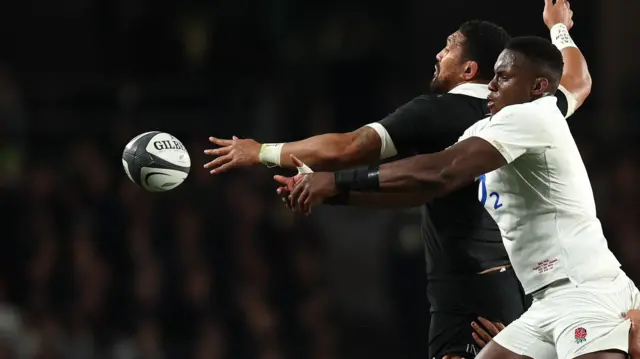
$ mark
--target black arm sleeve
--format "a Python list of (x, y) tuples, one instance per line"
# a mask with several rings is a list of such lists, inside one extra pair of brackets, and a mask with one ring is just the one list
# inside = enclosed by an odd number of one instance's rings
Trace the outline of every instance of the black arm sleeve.
[(563, 91), (562, 92), (559, 88), (555, 94), (556, 99), (557, 97), (557, 105), (562, 114), (565, 118), (567, 117), (568, 109), (568, 103), (567, 98)]
[(457, 141), (457, 137), (463, 132), (466, 127), (458, 128), (455, 116), (448, 105), (447, 97), (452, 95), (440, 95), (438, 96), (420, 96), (400, 107), (394, 112), (379, 122), (387, 131), (399, 154), (404, 155), (437, 151)]

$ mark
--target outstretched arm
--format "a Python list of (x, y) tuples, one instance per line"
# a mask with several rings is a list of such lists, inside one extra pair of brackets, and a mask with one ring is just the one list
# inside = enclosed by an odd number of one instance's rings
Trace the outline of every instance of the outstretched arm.
[[(394, 208), (404, 208), (420, 206), (426, 202), (426, 193), (418, 191), (407, 193), (388, 193), (366, 192), (353, 192), (349, 191), (340, 194), (333, 198), (328, 199), (324, 203), (330, 205), (343, 205), (367, 208), (385, 209)], [(274, 177), (281, 185), (277, 190), (278, 195), (283, 198), (283, 202), (287, 205), (290, 205), (286, 198), (295, 186), (296, 182), (300, 180), (303, 174), (309, 174), (314, 172), (309, 167), (294, 155), (290, 155), (289, 161), (298, 169), (298, 175), (293, 177), (287, 177), (278, 175)]]
[[(368, 179), (373, 179), (378, 170), (379, 191), (425, 191), (427, 200), (444, 195), (464, 185), (471, 183), (478, 177), (501, 167), (506, 164), (505, 159), (496, 148), (484, 139), (477, 137), (470, 137), (438, 153), (415, 156), (386, 164), (381, 165), (378, 169), (370, 169), (364, 182)], [(340, 187), (340, 183), (335, 184)]]
[(321, 172), (302, 175), (291, 178), (276, 176), (275, 179), (290, 191), (287, 201), (295, 211), (309, 213), (312, 206), (322, 203), (329, 199), (333, 204), (337, 200), (339, 204), (351, 204), (351, 200), (343, 194), (353, 191), (378, 192), (379, 197), (361, 197), (360, 207), (366, 204), (370, 206), (377, 201), (385, 200), (384, 205), (389, 206), (392, 199), (403, 206), (410, 206), (408, 194), (416, 196), (416, 201), (423, 203), (446, 194), (473, 181), (481, 175), (501, 167), (507, 163), (503, 154), (485, 139), (478, 137), (470, 137), (441, 152), (415, 156), (373, 167), (341, 171), (335, 173)]
[(261, 164), (291, 168), (296, 168), (289, 155), (295, 155), (316, 170), (337, 170), (376, 162), (379, 160), (395, 156), (399, 152), (408, 152), (424, 142), (441, 141), (441, 133), (459, 132), (454, 129), (457, 123), (443, 116), (439, 97), (419, 96), (399, 108), (381, 121), (369, 124), (353, 132), (325, 134), (290, 143), (282, 143), (262, 144), (250, 139), (239, 139), (225, 140), (210, 138), (211, 142), (222, 147), (215, 149), (206, 150), (205, 154), (218, 157), (204, 166), (213, 173), (220, 173), (236, 167), (244, 167)]
[(347, 191), (372, 192), (421, 192), (421, 201), (427, 201), (446, 194), (466, 184), (470, 183), (482, 175), (493, 171), (515, 160), (526, 153), (539, 154), (552, 147), (553, 139), (553, 132), (548, 130), (555, 119), (549, 118), (525, 105), (516, 105), (503, 109), (492, 117), (478, 122), (467, 130), (459, 142), (443, 151), (436, 153), (415, 156), (373, 167), (339, 171), (334, 173), (318, 172), (294, 178), (295, 184), (288, 199), (296, 211), (308, 213), (311, 207)]
[(551, 39), (552, 43), (561, 51), (564, 62), (563, 75), (561, 81), (559, 91), (563, 93), (557, 95), (566, 96), (567, 108), (566, 117), (570, 116), (575, 110), (581, 106), (589, 95), (591, 90), (592, 81), (586, 60), (583, 55), (569, 35), (569, 31), (573, 26), (573, 12), (570, 8), (569, 1), (563, 0), (556, 0), (555, 4), (550, 0), (545, 0), (545, 6), (543, 12), (543, 19), (550, 31)]
[(222, 147), (205, 151), (205, 155), (218, 156), (203, 167), (211, 170), (211, 174), (220, 173), (236, 167), (248, 167), (262, 163), (272, 166), (279, 166), (285, 168), (296, 168), (290, 159), (290, 154), (295, 154), (311, 167), (321, 170), (335, 170), (374, 162), (380, 158), (382, 141), (375, 128), (364, 126), (355, 131), (344, 133), (332, 133), (315, 136), (299, 141), (287, 143), (262, 144), (250, 139), (238, 139), (226, 140), (210, 137), (210, 142)]

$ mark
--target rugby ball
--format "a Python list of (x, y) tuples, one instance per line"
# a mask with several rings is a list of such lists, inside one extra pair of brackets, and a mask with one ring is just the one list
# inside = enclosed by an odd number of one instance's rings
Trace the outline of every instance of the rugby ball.
[(186, 179), (189, 173), (191, 164), (190, 156), (181, 141), (170, 134), (158, 131), (152, 131), (138, 135), (127, 144), (122, 154), (122, 164), (129, 179), (144, 189), (151, 192), (161, 192), (168, 191), (177, 187)]

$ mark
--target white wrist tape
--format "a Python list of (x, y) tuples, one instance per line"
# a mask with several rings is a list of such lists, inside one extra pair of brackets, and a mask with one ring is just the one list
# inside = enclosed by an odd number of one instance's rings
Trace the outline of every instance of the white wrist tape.
[(262, 144), (259, 154), (259, 159), (261, 163), (269, 167), (278, 166), (282, 165), (280, 160), (282, 148), (285, 143), (272, 143), (270, 144)]
[(574, 42), (569, 34), (567, 27), (563, 23), (559, 23), (552, 26), (550, 33), (552, 44), (556, 46), (560, 50), (566, 48), (571, 47), (578, 48)]

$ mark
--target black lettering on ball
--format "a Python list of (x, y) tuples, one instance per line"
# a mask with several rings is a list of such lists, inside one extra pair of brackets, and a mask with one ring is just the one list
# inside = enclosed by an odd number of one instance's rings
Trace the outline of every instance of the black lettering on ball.
[(172, 149), (181, 150), (185, 150), (184, 146), (178, 141), (174, 141), (165, 140), (161, 141), (154, 141), (153, 145), (155, 149), (159, 151), (164, 150)]

